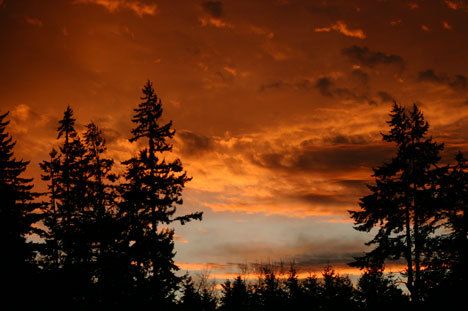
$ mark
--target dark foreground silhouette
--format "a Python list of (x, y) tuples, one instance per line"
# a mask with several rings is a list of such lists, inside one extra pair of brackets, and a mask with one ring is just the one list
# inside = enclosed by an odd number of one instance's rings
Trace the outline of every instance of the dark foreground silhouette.
[[(162, 123), (162, 104), (149, 80), (144, 87), (141, 102), (134, 111), (130, 142), (137, 142), (142, 149), (134, 156), (123, 162), (124, 173), (115, 175), (114, 160), (106, 157), (106, 146), (102, 133), (96, 124), (90, 122), (83, 133), (77, 132), (72, 108), (67, 108), (57, 128), (57, 146), (40, 165), (49, 191), (40, 194), (33, 191), (32, 180), (22, 177), (28, 163), (14, 157), (15, 142), (8, 133), (8, 113), (0, 115), (0, 242), (4, 246), (0, 258), (1, 291), (0, 308), (7, 310), (35, 307), (90, 309), (101, 307), (158, 310), (395, 310), (446, 307), (464, 301), (468, 258), (467, 229), (467, 164), (460, 151), (451, 165), (442, 164), (440, 154), (444, 145), (434, 142), (428, 134), (429, 125), (417, 106), (408, 109), (395, 103), (389, 120), (390, 132), (383, 135), (383, 140), (396, 146), (394, 158), (373, 170), (374, 183), (369, 186), (370, 194), (360, 199), (360, 208), (350, 212), (357, 230), (376, 233), (368, 244), (373, 248), (349, 264), (364, 270), (357, 284), (353, 284), (348, 277), (336, 274), (331, 267), (326, 267), (321, 276), (299, 279), (293, 265), (286, 278), (280, 278), (270, 266), (261, 266), (258, 280), (254, 282), (239, 277), (227, 281), (217, 289), (206, 282), (195, 282), (188, 276), (181, 276), (174, 262), (174, 231), (170, 225), (176, 222), (183, 224), (203, 218), (200, 212), (184, 215), (175, 212), (182, 202), (182, 191), (189, 180), (179, 159), (168, 161), (164, 155), (172, 150), (171, 140), (175, 134), (172, 122)], [(405, 262), (406, 268), (398, 279), (385, 273), (385, 263), (389, 261)]]

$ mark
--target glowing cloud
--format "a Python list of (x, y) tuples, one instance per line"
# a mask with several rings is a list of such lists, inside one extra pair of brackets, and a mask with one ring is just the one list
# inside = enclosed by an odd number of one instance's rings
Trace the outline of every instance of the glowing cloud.
[(145, 15), (149, 15), (151, 16), (157, 13), (157, 4), (148, 4), (135, 0), (136, 1), (128, 0), (75, 0), (74, 3), (77, 4), (93, 4), (104, 7), (107, 11), (111, 12), (115, 12), (121, 10), (129, 10), (141, 17)]
[(317, 28), (314, 29), (315, 32), (331, 32), (332, 30), (340, 33), (346, 36), (360, 39), (364, 39), (367, 37), (363, 30), (361, 29), (351, 29), (347, 26), (345, 22), (341, 21), (337, 21), (336, 23), (331, 25), (327, 27)]

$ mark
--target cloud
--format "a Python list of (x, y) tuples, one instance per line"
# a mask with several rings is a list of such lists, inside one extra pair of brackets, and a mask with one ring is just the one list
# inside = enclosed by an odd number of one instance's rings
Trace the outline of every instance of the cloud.
[(445, 5), (449, 8), (455, 10), (468, 9), (468, 1), (466, 0), (444, 0)]
[(446, 21), (442, 21), (442, 27), (447, 30), (452, 30), (452, 27), (450, 23)]
[[(366, 102), (369, 104), (376, 104), (374, 100), (369, 97), (367, 89), (359, 92), (358, 88), (352, 89), (345, 87), (341, 87), (337, 86), (335, 82), (331, 77), (326, 76), (320, 78), (316, 80), (315, 87), (320, 93), (322, 96), (342, 99), (345, 100), (350, 100), (360, 102)], [(361, 83), (363, 82), (367, 83), (367, 77), (359, 73), (354, 73), (355, 76), (357, 76)], [(361, 88), (364, 85), (360, 85)]]
[(211, 26), (217, 28), (233, 28), (233, 25), (227, 22), (222, 18), (224, 14), (223, 13), (223, 3), (220, 1), (213, 1), (209, 0), (211, 1), (206, 1), (202, 3), (202, 9), (208, 14), (198, 19), (202, 27)]
[(255, 272), (262, 263), (279, 267), (281, 261), (286, 267), (290, 262), (294, 262), (296, 269), (300, 272), (318, 272), (322, 270), (325, 265), (331, 264), (337, 266), (344, 266), (356, 256), (361, 255), (366, 248), (363, 240), (357, 239), (342, 239), (326, 238), (316, 239), (312, 237), (298, 236), (287, 243), (252, 241), (248, 243), (229, 242), (219, 243), (205, 248), (201, 250), (210, 258), (217, 259), (221, 254), (225, 257), (230, 258), (232, 262), (237, 262), (236, 266), (248, 265), (244, 269), (250, 272)]
[(315, 32), (331, 32), (332, 30), (342, 34), (346, 36), (361, 39), (365, 39), (366, 35), (362, 29), (351, 29), (347, 26), (345, 22), (341, 21), (337, 21), (336, 23), (331, 25), (327, 27), (317, 28), (314, 29)]
[(223, 14), (223, 5), (221, 1), (206, 1), (202, 3), (202, 5), (203, 9), (214, 18), (220, 18)]
[(433, 69), (429, 69), (424, 71), (419, 72), (418, 80), (422, 82), (429, 82), (435, 84), (443, 85), (447, 86), (456, 91), (462, 91), (466, 89), (468, 85), (467, 77), (461, 74), (457, 74), (452, 76), (442, 73), (436, 73)]
[(379, 65), (395, 65), (403, 69), (405, 64), (403, 59), (401, 56), (393, 54), (388, 54), (378, 51), (372, 51), (368, 48), (364, 46), (359, 46), (353, 45), (352, 47), (346, 48), (342, 50), (342, 54), (348, 57), (351, 61), (356, 62), (361, 65), (366, 67), (373, 68)]
[(365, 72), (359, 69), (353, 69), (351, 73), (351, 78), (355, 80), (358, 84), (365, 86), (368, 85), (369, 81), (369, 75)]
[(24, 19), (27, 24), (37, 27), (42, 27), (43, 25), (43, 23), (41, 19), (33, 17), (27, 16)]
[[(279, 152), (270, 152), (257, 154), (252, 161), (258, 165), (271, 170), (284, 170), (292, 172), (328, 172), (330, 173), (344, 171), (350, 172), (364, 168), (368, 168), (372, 167), (383, 160), (388, 158), (390, 149), (389, 146), (378, 144), (345, 144), (333, 146), (319, 146), (313, 145), (305, 140), (301, 145), (289, 151)], [(352, 141), (352, 138), (341, 138), (344, 140)]]
[(114, 12), (122, 10), (129, 10), (141, 17), (148, 15), (152, 16), (156, 14), (158, 10), (157, 4), (151, 3), (153, 4), (146, 3), (136, 0), (75, 0), (74, 3), (77, 4), (92, 4), (100, 6), (104, 8), (110, 12)]
[(352, 135), (336, 134), (331, 136), (327, 136), (323, 138), (324, 143), (336, 145), (341, 144), (348, 144), (357, 145), (370, 143), (370, 140), (368, 136), (364, 135)]
[(377, 95), (380, 99), (381, 103), (391, 103), (395, 101), (394, 97), (390, 94), (384, 91), (381, 91), (377, 92)]
[(219, 18), (211, 17), (202, 17), (199, 19), (201, 27), (212, 26), (216, 28), (233, 28), (233, 25)]
[(257, 35), (264, 36), (269, 39), (273, 39), (274, 37), (274, 33), (268, 29), (253, 25), (252, 24), (249, 28), (249, 31), (254, 34)]
[(303, 78), (305, 79), (300, 79), (296, 81), (288, 82), (290, 81), (280, 80), (276, 80), (261, 84), (258, 91), (262, 92), (272, 90), (280, 90), (288, 88), (296, 90), (305, 91), (311, 90), (313, 88), (313, 84), (309, 79)]
[(197, 134), (190, 131), (179, 131), (176, 136), (179, 138), (181, 143), (180, 150), (183, 155), (193, 156), (198, 155), (205, 153), (214, 149), (214, 141), (209, 137), (202, 135)]

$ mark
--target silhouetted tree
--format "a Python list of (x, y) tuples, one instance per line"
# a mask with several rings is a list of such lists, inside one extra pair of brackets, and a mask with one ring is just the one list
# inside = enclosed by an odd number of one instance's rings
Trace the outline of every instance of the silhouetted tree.
[(447, 168), (438, 188), (437, 199), (437, 203), (440, 208), (436, 217), (441, 221), (441, 229), (439, 234), (431, 239), (428, 250), (431, 254), (426, 260), (426, 268), (423, 272), (426, 291), (426, 298), (429, 304), (443, 306), (446, 301), (450, 301), (462, 303), (467, 282), (468, 250), (468, 217), (466, 211), (468, 204), (468, 183), (467, 172), (468, 166), (462, 153), (458, 152), (455, 158), (455, 164)]
[(86, 148), (82, 142), (75, 128), (75, 121), (71, 107), (67, 107), (62, 119), (59, 123), (57, 139), (63, 138), (58, 151), (53, 150), (50, 154), (50, 161), (45, 161), (40, 164), (43, 171), (42, 179), (48, 182), (50, 202), (42, 211), (43, 221), (47, 226), (49, 232), (44, 236), (45, 242), (42, 256), (53, 260), (43, 262), (47, 265), (43, 269), (49, 271), (50, 281), (56, 287), (57, 301), (77, 305), (87, 305), (92, 296), (91, 292), (93, 280), (93, 272), (91, 268), (91, 263), (93, 255), (88, 230), (89, 192), (89, 159), (86, 154)]
[(297, 272), (293, 265), (291, 265), (288, 277), (284, 283), (286, 295), (287, 309), (290, 310), (299, 310), (308, 303), (307, 298), (305, 290), (305, 287), (298, 278)]
[(421, 302), (421, 272), (427, 245), (430, 235), (434, 233), (437, 228), (433, 220), (436, 214), (436, 207), (434, 203), (434, 187), (440, 174), (437, 165), (440, 160), (439, 152), (443, 149), (443, 145), (432, 141), (432, 138), (427, 136), (429, 126), (418, 107), (414, 105), (410, 111), (394, 103), (389, 124), (391, 129), (389, 133), (383, 135), (384, 141), (396, 144), (397, 148), (396, 155), (388, 162), (379, 167), (374, 169), (375, 184), (368, 186), (372, 193), (360, 199), (361, 210), (350, 212), (355, 222), (355, 229), (368, 232), (374, 228), (378, 228), (377, 234), (367, 245), (375, 245), (374, 249), (356, 260), (352, 265), (362, 267), (381, 267), (386, 259), (397, 259), (404, 258), (407, 265), (407, 286), (411, 294), (412, 301), (416, 303)]
[(320, 305), (323, 310), (340, 310), (344, 309), (349, 310), (357, 310), (358, 306), (355, 297), (355, 290), (351, 281), (348, 277), (336, 274), (334, 270), (330, 266), (326, 266), (322, 274), (323, 282), (320, 300)]
[(207, 280), (201, 280), (196, 287), (193, 280), (190, 276), (185, 276), (182, 285), (182, 296), (179, 302), (179, 310), (188, 311), (213, 311), (217, 309), (217, 301), (213, 292), (203, 283)]
[(408, 299), (392, 278), (385, 276), (382, 269), (376, 268), (370, 268), (365, 271), (358, 281), (358, 299), (362, 304), (362, 310), (400, 310), (408, 307)]
[(89, 246), (92, 257), (89, 268), (92, 273), (92, 278), (95, 291), (92, 303), (106, 306), (118, 305), (125, 301), (126, 293), (130, 280), (130, 276), (127, 270), (128, 266), (127, 246), (124, 237), (124, 226), (117, 203), (117, 195), (115, 182), (118, 177), (112, 173), (113, 160), (105, 157), (106, 146), (102, 131), (92, 122), (87, 125), (84, 135), (87, 161), (87, 180), (86, 199), (84, 203), (86, 207), (83, 214), (81, 226), (86, 235), (86, 239)]
[(124, 177), (126, 181), (122, 188), (122, 210), (128, 225), (127, 236), (133, 276), (136, 281), (136, 287), (135, 292), (139, 295), (138, 303), (155, 306), (167, 310), (173, 306), (175, 295), (180, 279), (174, 274), (178, 269), (174, 262), (174, 230), (169, 227), (172, 223), (178, 221), (183, 224), (194, 219), (201, 219), (203, 213), (197, 213), (181, 216), (175, 216), (176, 206), (182, 204), (182, 191), (185, 185), (190, 179), (183, 170), (182, 163), (178, 159), (169, 161), (164, 158), (164, 154), (172, 150), (171, 140), (176, 132), (172, 128), (172, 122), (160, 123), (163, 111), (161, 101), (156, 95), (151, 82), (149, 80), (144, 87), (142, 101), (135, 110), (135, 114), (132, 121), (135, 125), (129, 142), (139, 142), (144, 148), (135, 156), (123, 163), (127, 167)]
[(303, 280), (302, 284), (303, 290), (305, 297), (305, 305), (311, 310), (321, 310), (322, 287), (318, 279), (315, 275), (312, 275)]
[(247, 285), (241, 276), (237, 276), (232, 282), (230, 280), (226, 280), (224, 284), (222, 284), (222, 290), (221, 303), (220, 310), (227, 311), (243, 311), (254, 310), (251, 308), (252, 304), (252, 294), (249, 290)]
[(288, 302), (286, 300), (287, 296), (282, 283), (278, 278), (275, 272), (272, 267), (265, 266), (261, 268), (263, 276), (260, 278), (255, 290), (256, 301), (257, 305), (255, 309), (258, 310), (283, 310)]
[(28, 302), (24, 299), (17, 299), (17, 294), (21, 293), (25, 294), (29, 291), (33, 292), (37, 290), (33, 283), (36, 272), (34, 264), (35, 252), (34, 244), (27, 239), (32, 235), (40, 233), (40, 230), (33, 226), (38, 220), (38, 216), (33, 212), (41, 204), (33, 202), (39, 195), (32, 191), (32, 179), (22, 177), (29, 162), (16, 159), (14, 155), (14, 148), (16, 143), (7, 131), (8, 121), (8, 113), (0, 115), (0, 243), (2, 250), (0, 258), (1, 282), (2, 287), (0, 301), (0, 306), (8, 308), (15, 306), (19, 308)]

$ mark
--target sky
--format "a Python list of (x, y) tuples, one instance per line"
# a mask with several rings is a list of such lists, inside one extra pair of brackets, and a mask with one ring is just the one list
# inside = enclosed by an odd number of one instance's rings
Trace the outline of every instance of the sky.
[(32, 162), (27, 173), (36, 179), (37, 189), (43, 190), (38, 165), (57, 144), (55, 130), (66, 106), (73, 106), (80, 130), (90, 121), (96, 122), (104, 131), (110, 155), (119, 163), (134, 154), (138, 147), (129, 143), (132, 109), (138, 105), (142, 86), (150, 78), (163, 103), (165, 120), (173, 120), (176, 131), (173, 156), (180, 158), (192, 180), (187, 186), (180, 212), (204, 211), (204, 221), (176, 227), (176, 261), (183, 271), (207, 271), (220, 278), (240, 272), (244, 264), (293, 260), (305, 272), (316, 272), (329, 263), (347, 273), (346, 263), (364, 251), (369, 235), (355, 231), (347, 211), (358, 208), (359, 197), (366, 194), (366, 183), (371, 181), (372, 167), (392, 157), (393, 146), (382, 142), (380, 133), (387, 131), (388, 114), (394, 100), (403, 105), (419, 104), (431, 126), (430, 132), (438, 142), (445, 142), (444, 161), (450, 161), (457, 150), (468, 150), (468, 0), (401, 1), (397, 0), (340, 1), (270, 0), (241, 1), (83, 0), (0, 0), (0, 111), (11, 111), (11, 132), (17, 140), (17, 156)]

